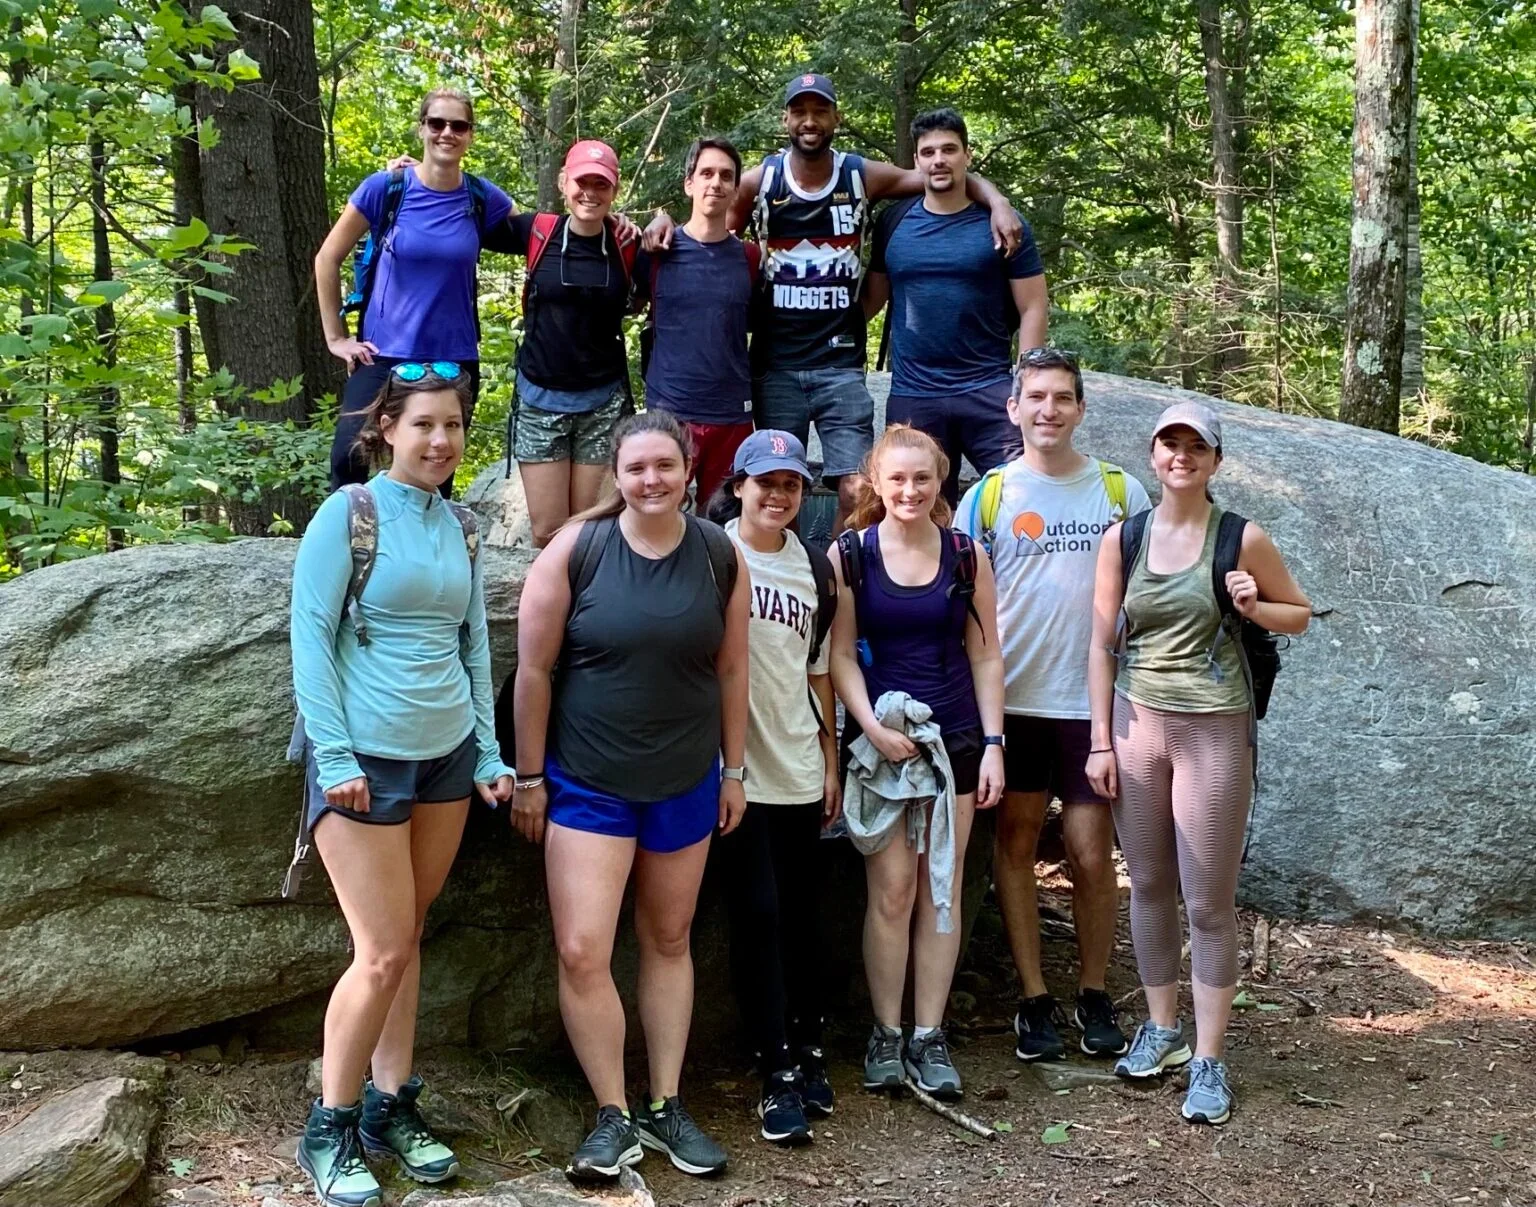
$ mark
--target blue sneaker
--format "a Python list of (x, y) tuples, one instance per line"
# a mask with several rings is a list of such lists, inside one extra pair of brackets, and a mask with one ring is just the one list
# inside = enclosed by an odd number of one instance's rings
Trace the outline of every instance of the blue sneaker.
[(795, 1069), (785, 1069), (774, 1074), (765, 1080), (757, 1112), (761, 1121), (761, 1135), (765, 1140), (792, 1146), (803, 1145), (812, 1141), (813, 1135), (800, 1091), (800, 1081)]
[(797, 1068), (800, 1078), (800, 1092), (803, 1106), (807, 1115), (832, 1116), (835, 1105), (835, 1095), (829, 1080), (823, 1052), (819, 1046), (808, 1045), (801, 1049), (801, 1058)]
[(1138, 1028), (1127, 1054), (1119, 1059), (1114, 1066), (1114, 1073), (1122, 1078), (1139, 1079), (1155, 1076), (1171, 1068), (1182, 1066), (1192, 1060), (1192, 1054), (1185, 1040), (1181, 1021), (1175, 1028), (1163, 1028), (1148, 1020)]
[(1189, 1062), (1189, 1085), (1185, 1101), (1182, 1107), (1182, 1115), (1187, 1121), (1215, 1125), (1224, 1124), (1230, 1117), (1233, 1096), (1228, 1080), (1227, 1069), (1224, 1063), (1213, 1058), (1199, 1057)]

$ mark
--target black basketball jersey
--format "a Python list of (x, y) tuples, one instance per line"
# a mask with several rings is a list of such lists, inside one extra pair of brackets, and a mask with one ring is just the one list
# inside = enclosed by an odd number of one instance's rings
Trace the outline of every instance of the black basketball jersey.
[(791, 176), (788, 154), (779, 153), (766, 158), (755, 213), (758, 238), (763, 247), (763, 286), (757, 302), (752, 348), (753, 371), (865, 367), (865, 320), (857, 297), (862, 270), (862, 247), (869, 216), (862, 157), (835, 151), (834, 168), (827, 186), (813, 194), (801, 189)]

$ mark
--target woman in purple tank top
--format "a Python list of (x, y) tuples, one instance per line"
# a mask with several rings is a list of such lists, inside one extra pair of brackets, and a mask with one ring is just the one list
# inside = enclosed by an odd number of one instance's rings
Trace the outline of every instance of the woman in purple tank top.
[[(903, 732), (880, 723), (874, 707), (886, 692), (903, 692), (931, 708), (952, 773), (954, 800), (953, 826), (936, 827), (937, 802), (924, 818), (924, 851), (897, 839), (865, 857), (869, 901), (864, 928), (864, 958), (876, 1020), (865, 1058), (865, 1086), (871, 1088), (899, 1087), (904, 1076), (937, 1096), (959, 1097), (962, 1083), (950, 1057), (942, 1025), (962, 933), (934, 900), (929, 857), (953, 861), (953, 886), (947, 914), (960, 918), (960, 870), (975, 808), (992, 808), (1001, 798), (1004, 780), (1002, 749), (1004, 680), (995, 616), (995, 589), (989, 561), (976, 557), (968, 538), (950, 528), (951, 511), (939, 494), (948, 472), (947, 456), (929, 436), (907, 425), (889, 426), (866, 459), (849, 531), (857, 536), (858, 568), (852, 572), (839, 547), (831, 552), (842, 596), (833, 627), (830, 674), (847, 712), (845, 745), (861, 733), (887, 763), (898, 764), (917, 755), (919, 747)], [(901, 1009), (910, 951), (914, 974), (915, 1029), (904, 1045)]]

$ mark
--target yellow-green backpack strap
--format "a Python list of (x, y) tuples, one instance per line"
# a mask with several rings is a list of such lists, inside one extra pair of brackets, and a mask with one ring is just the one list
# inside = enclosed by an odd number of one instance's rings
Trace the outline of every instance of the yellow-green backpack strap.
[(1003, 483), (1002, 467), (997, 467), (985, 472), (981, 482), (981, 492), (979, 498), (978, 515), (981, 542), (990, 558), (996, 534), (996, 525), (1001, 506)]
[(1097, 462), (1106, 493), (1111, 504), (1113, 521), (1118, 522), (1128, 518), (1128, 497), (1125, 473), (1119, 466), (1101, 460)]

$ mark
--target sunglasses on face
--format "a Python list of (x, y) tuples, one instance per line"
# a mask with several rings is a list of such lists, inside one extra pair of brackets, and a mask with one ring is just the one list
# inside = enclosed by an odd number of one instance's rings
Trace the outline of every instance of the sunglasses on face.
[(451, 129), (454, 134), (463, 135), (472, 131), (474, 127), (473, 122), (463, 119), (449, 119), (433, 116), (425, 118), (425, 125), (434, 133), (440, 133), (447, 129)]
[(445, 381), (452, 381), (458, 378), (462, 368), (455, 362), (435, 361), (428, 364), (417, 362), (405, 362), (393, 367), (392, 372), (394, 376), (405, 382), (412, 383), (422, 380), (429, 372)]

